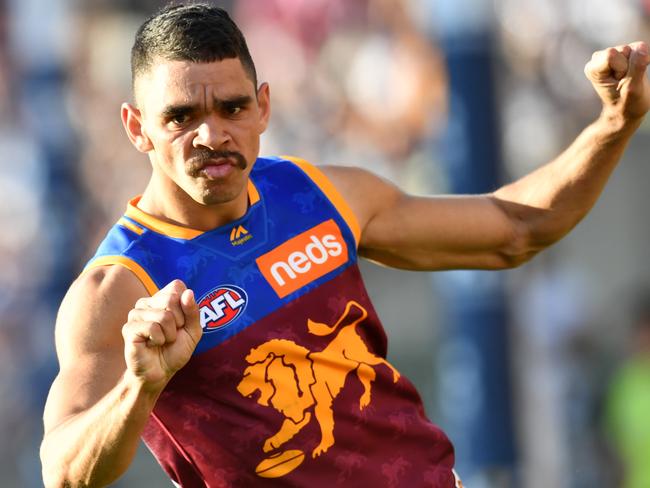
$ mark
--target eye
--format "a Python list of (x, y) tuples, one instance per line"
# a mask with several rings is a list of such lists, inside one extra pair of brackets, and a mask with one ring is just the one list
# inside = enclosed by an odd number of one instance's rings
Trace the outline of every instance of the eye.
[(220, 110), (224, 116), (231, 117), (236, 117), (242, 115), (246, 109), (247, 104), (236, 100), (234, 100), (225, 102), (221, 105)]
[(242, 112), (243, 108), (242, 106), (237, 105), (234, 105), (226, 107), (226, 111), (229, 115), (233, 116), (238, 115)]
[(169, 120), (170, 123), (174, 125), (179, 126), (187, 123), (190, 119), (190, 118), (189, 114), (185, 113), (183, 114), (179, 114), (172, 116)]

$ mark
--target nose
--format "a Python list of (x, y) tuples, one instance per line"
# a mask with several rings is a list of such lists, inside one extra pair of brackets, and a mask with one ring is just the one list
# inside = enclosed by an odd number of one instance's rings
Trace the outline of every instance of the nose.
[(217, 150), (230, 141), (231, 137), (226, 124), (223, 120), (219, 120), (217, 116), (210, 116), (205, 118), (197, 128), (195, 134), (193, 141), (194, 147), (198, 148), (202, 147), (211, 149), (212, 150)]

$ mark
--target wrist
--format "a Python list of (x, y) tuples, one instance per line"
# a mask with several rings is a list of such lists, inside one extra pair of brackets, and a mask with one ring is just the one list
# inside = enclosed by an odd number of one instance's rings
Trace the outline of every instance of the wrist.
[(138, 376), (128, 369), (124, 373), (122, 380), (123, 389), (120, 395), (122, 401), (129, 403), (128, 399), (131, 398), (133, 402), (143, 401), (152, 408), (168, 382), (166, 381), (154, 382), (150, 382), (139, 376)]
[(600, 129), (604, 131), (608, 134), (613, 137), (621, 136), (625, 137), (629, 137), (636, 131), (643, 121), (644, 117), (631, 117), (623, 113), (615, 106), (604, 106), (596, 122)]

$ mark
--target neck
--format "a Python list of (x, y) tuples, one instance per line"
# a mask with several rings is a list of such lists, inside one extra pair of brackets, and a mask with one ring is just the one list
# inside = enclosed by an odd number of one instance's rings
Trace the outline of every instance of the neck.
[(150, 181), (137, 205), (141, 210), (164, 222), (201, 231), (208, 231), (240, 218), (246, 213), (248, 206), (248, 194), (245, 187), (237, 198), (228, 202), (210, 205), (198, 203), (180, 188), (175, 187), (173, 191), (163, 193), (155, 189), (155, 185)]

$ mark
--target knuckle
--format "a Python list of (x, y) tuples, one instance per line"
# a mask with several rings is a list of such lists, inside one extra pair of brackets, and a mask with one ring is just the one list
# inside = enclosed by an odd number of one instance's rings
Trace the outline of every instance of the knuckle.
[(601, 63), (607, 59), (608, 54), (608, 50), (604, 49), (606, 50), (600, 50), (595, 52), (592, 56), (592, 61), (595, 63)]
[(607, 63), (611, 66), (620, 66), (624, 62), (624, 58), (623, 54), (618, 51), (614, 48), (609, 48), (607, 52), (606, 59)]
[(135, 322), (126, 322), (128, 323), (124, 324), (121, 330), (123, 338), (125, 338), (129, 337), (134, 334), (135, 330)]
[(155, 321), (153, 321), (149, 323), (148, 324), (147, 330), (150, 335), (154, 336), (158, 336), (162, 335), (162, 326), (159, 322)]
[(167, 309), (162, 311), (162, 323), (165, 323), (170, 325), (174, 323), (175, 321), (175, 317), (172, 311), (171, 311)]
[(136, 309), (133, 309), (129, 311), (127, 317), (127, 322), (132, 322), (137, 319), (136, 318), (138, 313)]
[(628, 83), (626, 89), (626, 93), (624, 97), (624, 99), (628, 100), (633, 99), (639, 95), (640, 95), (642, 91), (641, 87), (637, 86), (632, 83)]
[(178, 291), (182, 291), (185, 287), (184, 282), (179, 279), (174, 279), (172, 282), (172, 290)]

